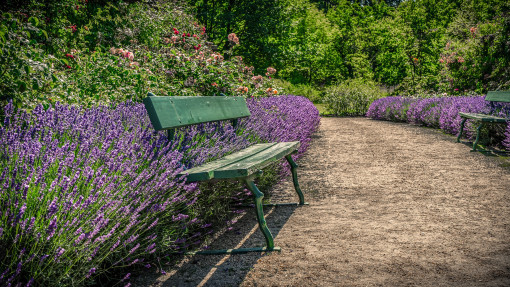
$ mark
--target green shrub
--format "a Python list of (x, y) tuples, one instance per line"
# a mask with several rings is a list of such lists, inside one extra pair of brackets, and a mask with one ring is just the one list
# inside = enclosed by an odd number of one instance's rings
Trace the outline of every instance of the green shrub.
[(303, 84), (293, 84), (289, 82), (284, 80), (276, 79), (274, 81), (276, 85), (281, 87), (289, 94), (300, 96), (304, 96), (314, 103), (321, 103), (322, 101), (323, 92), (316, 88), (311, 85)]
[(46, 108), (57, 102), (91, 107), (102, 104), (108, 105), (130, 100), (138, 102), (150, 91), (158, 95), (209, 96), (221, 94), (255, 97), (280, 94), (285, 91), (273, 82), (274, 68), (268, 66), (266, 75), (255, 75), (253, 67), (247, 66), (239, 56), (232, 56), (233, 45), (243, 45), (233, 33), (230, 48), (222, 53), (214, 51), (207, 40), (206, 28), (193, 21), (192, 17), (185, 13), (185, 9), (174, 4), (164, 2), (155, 4), (137, 3), (100, 6), (89, 4), (85, 6), (76, 4), (72, 9), (66, 6), (67, 12), (50, 20), (46, 12), (27, 8), (27, 14), (16, 12), (0, 14), (0, 106), (5, 106), (11, 99), (16, 107), (32, 109), (40, 103)]
[(330, 87), (326, 91), (323, 99), (327, 112), (333, 114), (341, 116), (358, 116), (365, 115), (371, 103), (375, 100), (386, 96), (387, 94), (381, 90), (379, 86), (373, 81), (362, 79), (349, 79), (339, 85)]

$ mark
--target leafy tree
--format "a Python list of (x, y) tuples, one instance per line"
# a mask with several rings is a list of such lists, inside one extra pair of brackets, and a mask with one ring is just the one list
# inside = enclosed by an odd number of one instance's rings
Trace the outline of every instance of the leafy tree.
[(335, 39), (338, 34), (338, 30), (316, 6), (305, 1), (298, 2), (289, 0), (286, 12), (289, 19), (292, 19), (286, 36), (283, 40), (284, 61), (280, 75), (291, 80), (293, 83), (326, 84), (341, 77), (345, 70), (342, 59), (335, 49)]

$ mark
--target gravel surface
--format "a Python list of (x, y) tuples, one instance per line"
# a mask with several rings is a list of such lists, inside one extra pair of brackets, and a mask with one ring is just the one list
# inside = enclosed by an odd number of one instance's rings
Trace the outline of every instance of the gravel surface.
[[(435, 130), (410, 125), (359, 118), (322, 118), (320, 128), (307, 154), (298, 161), (300, 184), (310, 205), (301, 207), (275, 207), (266, 209), (266, 220), (275, 238), (275, 243), (283, 251), (265, 254), (255, 253), (238, 255), (188, 256), (164, 275), (148, 273), (132, 281), (133, 286), (510, 286), (510, 198), (509, 164), (500, 158), (471, 152), (469, 143), (457, 144), (454, 137)], [(234, 229), (220, 234), (212, 244), (213, 248), (249, 247), (264, 245), (264, 239), (259, 230), (253, 212), (249, 212), (240, 218)], [(297, 200), (290, 180), (274, 187), (273, 201), (293, 201)]]

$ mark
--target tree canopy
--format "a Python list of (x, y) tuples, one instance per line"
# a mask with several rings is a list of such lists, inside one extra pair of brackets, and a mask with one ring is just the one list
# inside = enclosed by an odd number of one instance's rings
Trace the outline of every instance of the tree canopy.
[(416, 0), (412, 1), (370, 0), (284, 0), (276, 1), (203, 0), (189, 2), (200, 21), (205, 24), (210, 39), (222, 48), (227, 48), (227, 34), (236, 33), (242, 43), (233, 50), (255, 67), (266, 67), (272, 65), (278, 70), (277, 76), (293, 83), (320, 86), (338, 83), (351, 78), (363, 78), (376, 81), (382, 85), (397, 88), (402, 91), (414, 92), (420, 90), (450, 93), (467, 90), (482, 92), (493, 89), (509, 88), (510, 60), (510, 4), (503, 0)]

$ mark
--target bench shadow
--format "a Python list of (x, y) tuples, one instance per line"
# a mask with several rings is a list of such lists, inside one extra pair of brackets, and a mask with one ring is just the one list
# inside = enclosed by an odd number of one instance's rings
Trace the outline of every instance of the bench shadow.
[[(486, 156), (496, 157), (501, 156), (510, 156), (510, 151), (506, 151), (497, 149), (493, 147), (487, 146), (478, 145), (476, 152), (477, 152), (478, 152)], [(475, 151), (472, 150), (473, 146), (473, 142), (471, 141), (461, 141), (460, 143), (464, 145), (469, 148), (471, 152), (475, 152)]]
[[(269, 255), (274, 252), (276, 256), (280, 253), (275, 251), (272, 252), (253, 252), (241, 254), (209, 255), (203, 255), (199, 254), (193, 255), (183, 256), (182, 261), (183, 263), (173, 267), (171, 272), (167, 272), (167, 276), (156, 276), (143, 279), (143, 283), (139, 285), (135, 283), (136, 286), (237, 286), (242, 283), (245, 277), (261, 257)], [(246, 212), (231, 229), (226, 231), (209, 244), (211, 250), (222, 249), (260, 247), (265, 245), (265, 240), (263, 235), (259, 228), (254, 208), (246, 208)], [(292, 250), (285, 250), (285, 247), (278, 245), (278, 235), (295, 210), (299, 208), (306, 208), (309, 206), (290, 206), (264, 207), (264, 212), (267, 224), (274, 238), (275, 246), (281, 247), (283, 252), (292, 252)]]

